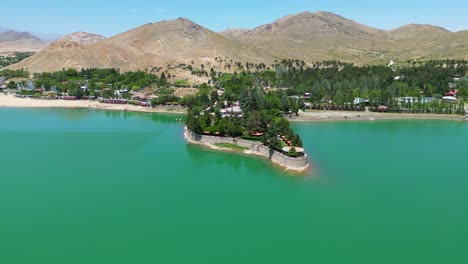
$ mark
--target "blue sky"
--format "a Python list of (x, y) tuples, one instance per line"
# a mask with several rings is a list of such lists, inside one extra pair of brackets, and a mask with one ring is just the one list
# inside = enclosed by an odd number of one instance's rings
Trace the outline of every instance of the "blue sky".
[(283, 16), (304, 11), (330, 11), (364, 24), (384, 29), (393, 29), (409, 23), (433, 24), (455, 31), (468, 29), (468, 1), (464, 0), (318, 0), (237, 0), (233, 1), (209, 0), (139, 0), (125, 1), (113, 0), (2, 0), (2, 18), (0, 22), (0, 26), (21, 30), (33, 32), (66, 34), (78, 31), (84, 31), (101, 34), (108, 37), (149, 22), (153, 22), (180, 17), (186, 17), (214, 31), (219, 31), (229, 28), (252, 28), (275, 20)]

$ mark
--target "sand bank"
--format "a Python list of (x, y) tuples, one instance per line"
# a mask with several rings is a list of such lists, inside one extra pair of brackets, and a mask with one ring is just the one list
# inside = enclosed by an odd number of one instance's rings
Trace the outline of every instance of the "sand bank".
[(9, 94), (9, 95), (0, 94), (0, 107), (25, 108), (82, 108), (106, 110), (123, 111), (141, 112), (152, 113), (165, 113), (182, 114), (186, 114), (186, 112), (183, 108), (177, 107), (172, 107), (168, 106), (151, 108), (147, 107), (137, 106), (126, 104), (127, 105), (107, 104), (101, 103), (97, 101), (77, 100), (70, 101), (62, 100), (48, 100), (25, 98), (18, 98), (13, 95)]
[(387, 120), (445, 120), (466, 121), (467, 119), (460, 115), (432, 114), (416, 114), (394, 113), (385, 113), (363, 112), (355, 112), (333, 111), (307, 111), (305, 112), (300, 112), (298, 117), (294, 116), (289, 119), (291, 121), (316, 122), (339, 121), (364, 121)]

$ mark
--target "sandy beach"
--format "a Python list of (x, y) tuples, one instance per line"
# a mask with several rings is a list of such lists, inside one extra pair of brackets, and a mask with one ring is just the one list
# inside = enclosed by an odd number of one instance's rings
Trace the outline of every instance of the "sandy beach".
[(7, 95), (1, 94), (0, 97), (0, 107), (25, 108), (82, 108), (106, 110), (121, 111), (143, 112), (148, 113), (163, 113), (182, 114), (186, 114), (185, 110), (179, 107), (171, 107), (169, 106), (152, 108), (139, 106), (129, 105), (106, 104), (95, 101), (78, 100), (74, 101), (58, 100), (47, 100), (24, 98), (18, 98), (11, 94)]
[[(152, 108), (130, 105), (106, 104), (95, 101), (78, 100), (74, 101), (58, 100), (48, 100), (24, 98), (18, 98), (11, 94), (5, 95), (0, 93), (0, 107), (25, 108), (82, 108), (106, 110), (139, 112), (152, 113), (187, 114), (186, 110), (180, 107), (160, 106)], [(294, 116), (288, 120), (299, 122), (319, 122), (342, 121), (364, 121), (387, 120), (449, 120), (468, 121), (468, 116), (452, 115), (426, 114), (412, 114), (390, 113), (358, 112), (330, 111), (300, 111), (298, 117)]]
[(468, 121), (468, 116), (455, 115), (433, 114), (415, 114), (393, 113), (385, 113), (363, 112), (354, 112), (332, 111), (308, 111), (304, 112), (300, 111), (298, 117), (294, 116), (288, 120), (292, 121), (303, 122), (318, 122), (341, 121), (365, 121), (388, 120), (447, 120), (464, 121)]

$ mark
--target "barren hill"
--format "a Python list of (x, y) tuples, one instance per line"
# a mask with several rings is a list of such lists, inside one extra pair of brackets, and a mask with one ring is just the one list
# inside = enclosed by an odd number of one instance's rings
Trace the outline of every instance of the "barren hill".
[(9, 42), (26, 39), (36, 40), (40, 40), (40, 39), (33, 35), (27, 32), (19, 32), (11, 31), (8, 31), (0, 33), (0, 42)]
[(182, 63), (189, 64), (194, 63), (200, 67), (200, 64), (215, 65), (215, 57), (227, 57), (234, 60), (259, 62), (265, 60), (271, 61), (270, 55), (263, 51), (254, 51), (239, 41), (218, 34), (186, 19), (180, 18), (179, 19), (147, 24), (108, 39), (98, 41), (94, 43), (85, 44), (70, 37), (65, 37), (51, 45), (46, 49), (31, 57), (13, 66), (13, 68), (26, 68), (32, 72), (51, 71), (71, 67), (79, 68), (84, 67), (113, 67), (128, 70), (146, 69), (153, 66), (162, 66)]
[(319, 12), (313, 13), (305, 12), (299, 14), (287, 16), (276, 21), (232, 37), (236, 38), (249, 45), (266, 48), (274, 56), (285, 58), (294, 58), (308, 60), (325, 60), (332, 59), (348, 61), (360, 64), (369, 63), (384, 63), (390, 60), (428, 59), (435, 58), (468, 58), (468, 49), (464, 43), (468, 43), (468, 38), (462, 32), (454, 33), (442, 28), (429, 25), (409, 25), (390, 31), (382, 30), (366, 26), (332, 13), (326, 12)]
[(283, 58), (293, 58), (302, 59), (307, 61), (314, 60), (345, 59), (352, 60), (354, 55), (359, 55), (358, 49), (372, 50), (372, 46), (386, 38), (387, 34), (383, 31), (363, 25), (334, 14), (326, 12), (318, 12), (316, 13), (304, 12), (299, 14), (287, 16), (269, 24), (263, 25), (236, 37), (244, 43), (260, 48), (261, 47), (266, 49), (275, 56)]
[(442, 28), (426, 25), (409, 25), (393, 30), (381, 30), (361, 24), (329, 12), (303, 13), (287, 16), (272, 23), (260, 26), (252, 30), (228, 30), (220, 33), (216, 33), (184, 18), (147, 24), (108, 39), (82, 32), (61, 39), (35, 55), (11, 67), (16, 68), (25, 68), (33, 72), (52, 71), (70, 67), (80, 68), (85, 67), (112, 67), (127, 70), (147, 69), (154, 66), (165, 66), (169, 64), (194, 64), (196, 68), (202, 64), (209, 67), (222, 67), (213, 58), (219, 57), (234, 61), (271, 63), (276, 59), (299, 59), (309, 62), (319, 60), (341, 60), (359, 64), (374, 63), (387, 63), (392, 60), (463, 58), (468, 59), (468, 31), (454, 33)]
[(36, 52), (40, 50), (46, 46), (46, 42), (41, 41), (39, 38), (27, 32), (18, 32), (9, 30), (4, 32), (0, 33), (0, 55), (7, 55), (16, 52)]
[(228, 29), (218, 33), (220, 34), (229, 37), (236, 38), (240, 37), (250, 31), (250, 29)]
[(101, 35), (84, 32), (75, 32), (75, 33), (65, 36), (59, 39), (58, 41), (65, 41), (76, 42), (80, 44), (88, 44), (95, 43), (97, 42), (105, 39), (106, 38)]

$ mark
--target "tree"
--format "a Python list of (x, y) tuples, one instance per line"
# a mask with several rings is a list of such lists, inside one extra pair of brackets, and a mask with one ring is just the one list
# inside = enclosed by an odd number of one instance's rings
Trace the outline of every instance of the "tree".
[(245, 127), (247, 131), (254, 132), (262, 132), (266, 131), (267, 127), (267, 124), (266, 124), (261, 112), (257, 111), (254, 111), (249, 113), (247, 117), (245, 119)]
[(197, 134), (202, 134), (203, 132), (203, 130), (198, 119), (193, 113), (189, 113), (187, 116), (186, 121), (187, 128), (193, 132)]
[(167, 79), (165, 74), (164, 71), (161, 75), (159, 82), (159, 86), (166, 86), (167, 84)]
[(295, 134), (293, 135), (291, 140), (293, 145), (297, 147), (303, 147), (303, 143), (299, 135)]
[(293, 157), (297, 157), (298, 155), (297, 151), (296, 151), (295, 147), (291, 147), (289, 151), (288, 152), (288, 156)]
[(219, 96), (217, 91), (212, 91), (210, 95), (211, 103), (213, 104), (218, 101), (219, 101)]

